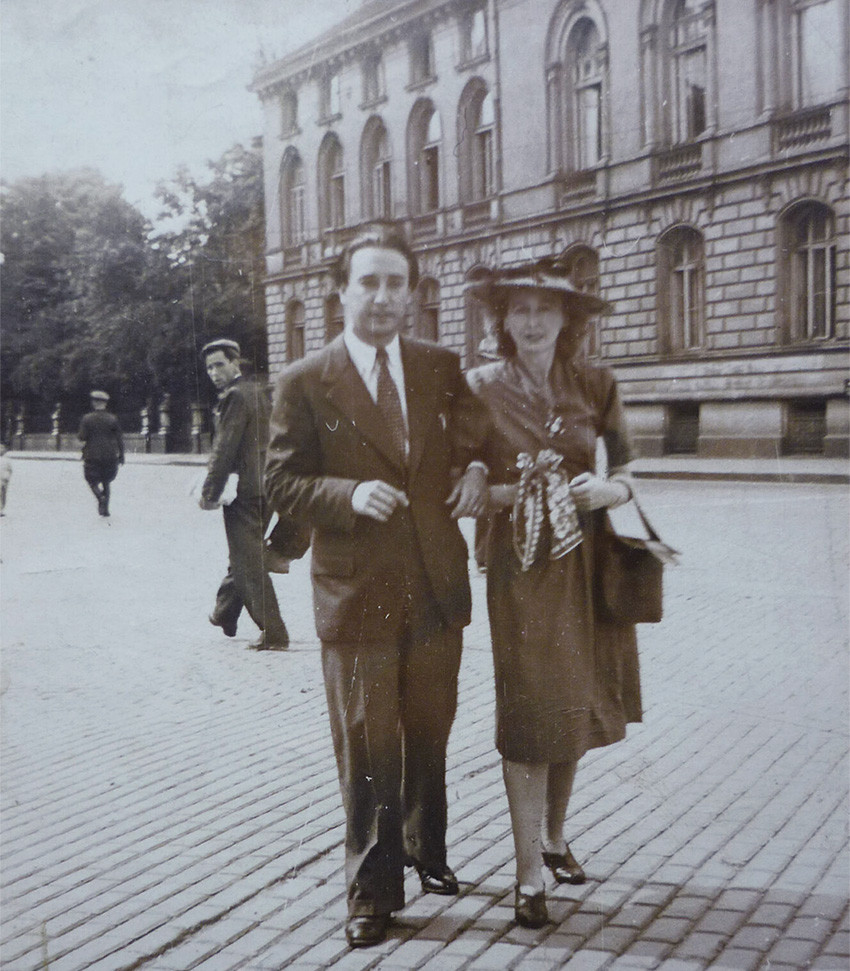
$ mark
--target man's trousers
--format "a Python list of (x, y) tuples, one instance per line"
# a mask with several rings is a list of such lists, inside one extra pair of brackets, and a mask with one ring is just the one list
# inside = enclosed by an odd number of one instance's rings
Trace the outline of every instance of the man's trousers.
[(235, 626), (243, 606), (260, 629), (266, 631), (268, 639), (273, 640), (285, 630), (275, 591), (264, 564), (264, 535), (271, 516), (262, 497), (247, 499), (237, 497), (231, 504), (222, 507), (229, 554), (228, 571), (217, 592), (214, 616), (222, 626)]
[(404, 868), (406, 857), (440, 870), (446, 863), (446, 831), (447, 809), (445, 781), (446, 749), (457, 701), (457, 683), (461, 654), (462, 630), (444, 628), (415, 641), (407, 633), (394, 642), (322, 642), (322, 662), (333, 738), (346, 817), (346, 869), (349, 914), (354, 915), (388, 914), (404, 907)]

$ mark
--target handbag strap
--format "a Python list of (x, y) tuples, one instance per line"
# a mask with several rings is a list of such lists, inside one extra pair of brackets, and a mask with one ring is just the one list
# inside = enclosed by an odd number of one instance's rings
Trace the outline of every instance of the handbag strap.
[(647, 533), (651, 539), (658, 542), (662, 542), (661, 538), (650, 522), (643, 509), (633, 489), (631, 497), (643, 525)]
[[(649, 538), (648, 542), (652, 544), (651, 549), (655, 556), (665, 563), (673, 565), (677, 564), (680, 552), (663, 541), (648, 519), (633, 489), (632, 491), (632, 500)], [(607, 517), (608, 528), (614, 530), (609, 517)]]

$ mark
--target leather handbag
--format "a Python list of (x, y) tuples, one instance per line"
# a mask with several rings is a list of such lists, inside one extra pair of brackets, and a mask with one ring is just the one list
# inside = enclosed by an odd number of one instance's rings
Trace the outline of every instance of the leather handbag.
[(663, 618), (663, 566), (677, 563), (678, 552), (662, 541), (643, 511), (637, 499), (633, 497), (636, 509), (647, 534), (647, 538), (623, 536), (615, 532), (606, 511), (604, 518), (604, 528), (600, 531), (596, 561), (594, 606), (597, 618), (605, 622), (622, 624), (657, 623)]

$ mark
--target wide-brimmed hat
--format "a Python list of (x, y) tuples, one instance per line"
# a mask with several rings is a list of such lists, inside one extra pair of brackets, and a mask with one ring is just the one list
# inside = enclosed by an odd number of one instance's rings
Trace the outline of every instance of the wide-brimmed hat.
[(218, 351), (230, 351), (235, 353), (237, 357), (241, 356), (241, 349), (239, 343), (233, 340), (224, 338), (213, 340), (202, 347), (200, 354), (202, 358), (209, 354)]
[(90, 399), (108, 402), (111, 396), (106, 392), (101, 390), (92, 390), (89, 395)]
[(467, 275), (466, 288), (474, 297), (491, 306), (503, 302), (511, 290), (523, 288), (553, 291), (565, 295), (570, 305), (579, 311), (590, 315), (608, 312), (612, 309), (608, 302), (592, 294), (577, 289), (570, 278), (567, 267), (549, 257), (501, 269), (475, 268)]

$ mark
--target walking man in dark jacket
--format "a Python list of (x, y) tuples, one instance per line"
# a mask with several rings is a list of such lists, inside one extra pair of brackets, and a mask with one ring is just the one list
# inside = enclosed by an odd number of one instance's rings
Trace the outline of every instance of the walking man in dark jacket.
[(207, 344), (202, 351), (207, 373), (219, 394), (215, 415), (215, 431), (213, 445), (199, 503), (202, 509), (219, 509), (228, 479), (233, 473), (238, 476), (235, 498), (222, 506), (229, 553), (229, 567), (217, 593), (215, 606), (209, 620), (229, 637), (235, 636), (238, 618), (244, 606), (261, 631), (259, 639), (248, 646), (255, 650), (288, 650), (288, 632), (280, 614), (277, 598), (264, 561), (264, 535), (271, 515), (263, 494), (263, 476), (268, 438), (269, 407), (265, 393), (256, 383), (242, 379), (239, 345), (233, 340), (220, 339)]
[(109, 517), (110, 484), (116, 477), (119, 465), (124, 463), (124, 450), (122, 433), (117, 417), (106, 410), (110, 395), (100, 390), (94, 390), (89, 394), (92, 410), (82, 418), (77, 437), (83, 442), (82, 451), (85, 479), (97, 499), (99, 515)]

